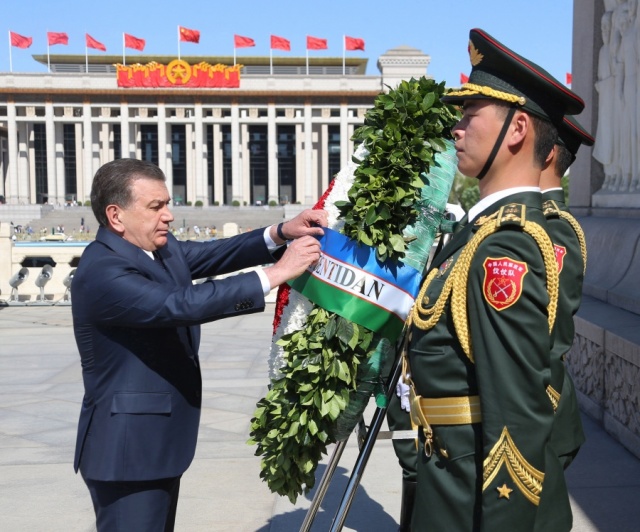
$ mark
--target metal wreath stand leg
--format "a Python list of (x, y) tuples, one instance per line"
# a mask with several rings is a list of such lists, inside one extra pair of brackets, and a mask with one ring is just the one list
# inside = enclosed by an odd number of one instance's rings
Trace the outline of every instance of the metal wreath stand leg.
[[(361, 437), (366, 428), (362, 417), (358, 425), (359, 447), (360, 451), (331, 526), (330, 532), (340, 532), (343, 527), (363, 474), (386, 415), (387, 407), (376, 407), (369, 429), (364, 437)], [(309, 532), (321, 504), (325, 496), (340, 459), (348, 441), (347, 437), (346, 439), (337, 443), (312, 500), (311, 505), (300, 528), (300, 532)], [(408, 331), (405, 327), (396, 344), (396, 358), (389, 378), (387, 382), (386, 404), (388, 406), (402, 372), (402, 344)], [(450, 233), (440, 235), (436, 249), (431, 258), (435, 257), (451, 237)], [(403, 433), (396, 436), (391, 432), (385, 433), (385, 439), (402, 439), (418, 437), (404, 434), (409, 431), (399, 431)], [(430, 261), (427, 262), (424, 273), (430, 268)]]
[[(344, 524), (374, 445), (384, 421), (388, 406), (376, 408), (372, 418), (371, 424), (364, 438), (359, 437), (359, 446), (360, 451), (356, 461), (331, 527), (331, 532), (342, 530)], [(299, 532), (309, 532), (319, 508), (326, 494), (336, 468), (348, 441), (348, 438), (337, 443), (315, 493)], [(391, 399), (402, 371), (401, 351), (398, 349), (392, 372), (387, 384), (387, 405)], [(358, 427), (359, 436), (364, 429), (364, 421), (361, 417)]]

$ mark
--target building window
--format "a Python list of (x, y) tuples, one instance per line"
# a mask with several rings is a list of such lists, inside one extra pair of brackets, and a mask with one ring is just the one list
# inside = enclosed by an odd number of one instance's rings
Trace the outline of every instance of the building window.
[(294, 125), (281, 125), (277, 127), (278, 170), (279, 196), (280, 204), (295, 203), (296, 199), (296, 138)]
[(140, 144), (141, 150), (141, 158), (146, 161), (151, 162), (154, 164), (158, 165), (158, 141), (157, 124), (140, 124), (141, 140)]
[(173, 185), (172, 195), (176, 204), (185, 204), (187, 196), (186, 176), (187, 172), (186, 161), (186, 126), (183, 124), (171, 126), (171, 146)]
[(76, 145), (75, 124), (63, 124), (63, 158), (65, 174), (64, 178), (65, 182), (65, 200), (70, 201), (75, 201), (77, 192), (77, 178), (76, 155)]
[(112, 147), (114, 156), (114, 160), (122, 158), (121, 133), (121, 124), (112, 124)]
[(231, 125), (221, 125), (222, 146), (223, 162), (222, 160), (223, 172), (223, 190), (224, 196), (223, 201), (225, 205), (230, 205), (233, 199), (232, 180), (232, 156), (231, 133)]
[(263, 205), (267, 203), (268, 188), (267, 125), (253, 125), (249, 127), (249, 146), (250, 168), (250, 182), (251, 196), (250, 198), (251, 204), (259, 205)]
[(49, 201), (48, 200), (47, 167), (46, 144), (46, 133), (45, 124), (39, 123), (33, 123), (33, 141), (35, 165), (35, 172), (36, 202), (41, 204)]
[(216, 198), (215, 197), (214, 174), (214, 152), (213, 129), (213, 125), (206, 125), (207, 165), (208, 173), (207, 174), (208, 200), (210, 205), (215, 205)]
[(329, 181), (331, 181), (340, 170), (340, 125), (330, 125), (328, 128), (328, 167)]

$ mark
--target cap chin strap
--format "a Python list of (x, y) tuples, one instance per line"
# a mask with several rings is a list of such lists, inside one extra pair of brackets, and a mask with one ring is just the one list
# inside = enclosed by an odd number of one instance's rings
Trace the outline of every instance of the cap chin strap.
[(502, 143), (506, 135), (509, 126), (516, 111), (516, 107), (510, 107), (501, 130), (499, 134), (491, 152), (484, 166), (478, 175), (476, 176), (478, 180), (481, 180), (486, 174), (492, 165)]

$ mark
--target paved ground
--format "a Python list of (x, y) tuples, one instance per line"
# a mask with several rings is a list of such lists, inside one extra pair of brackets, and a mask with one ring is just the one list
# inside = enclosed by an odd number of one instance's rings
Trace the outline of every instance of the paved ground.
[[(0, 307), (0, 529), (4, 532), (89, 532), (95, 530), (90, 499), (81, 478), (73, 473), (72, 464), (76, 425), (82, 394), (80, 366), (71, 328), (70, 306), (62, 306)], [(191, 532), (233, 531), (288, 532), (300, 529), (311, 499), (302, 496), (295, 506), (285, 499), (272, 495), (259, 478), (259, 459), (253, 455), (254, 448), (246, 445), (249, 421), (257, 400), (265, 394), (267, 382), (267, 356), (273, 307), (269, 305), (267, 313), (225, 320), (204, 326), (201, 353), (204, 381), (204, 404), (198, 449), (194, 463), (183, 478), (176, 530)], [(576, 531), (637, 531), (640, 523), (640, 463), (590, 419), (584, 419), (589, 440), (568, 472)], [(346, 523), (345, 530), (376, 532), (396, 531), (399, 512), (400, 474), (389, 440), (377, 442)], [(313, 531), (328, 530), (358, 450), (351, 440), (336, 472), (324, 505), (314, 523)], [(317, 473), (319, 478), (325, 466), (321, 464)]]

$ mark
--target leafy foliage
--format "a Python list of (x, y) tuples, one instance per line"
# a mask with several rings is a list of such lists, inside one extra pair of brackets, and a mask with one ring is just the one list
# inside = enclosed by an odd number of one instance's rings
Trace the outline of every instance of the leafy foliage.
[(403, 258), (406, 246), (403, 236), (404, 227), (415, 222), (417, 212), (414, 206), (420, 195), (420, 190), (425, 184), (421, 175), (428, 171), (436, 153), (445, 149), (443, 140), (451, 137), (450, 130), (459, 117), (455, 108), (440, 101), (445, 91), (444, 82), (438, 84), (431, 79), (422, 78), (401, 82), (397, 88), (379, 96), (375, 101), (374, 107), (365, 114), (365, 124), (354, 133), (353, 140), (363, 142), (369, 153), (365, 160), (361, 161), (355, 172), (356, 180), (349, 193), (349, 202), (336, 203), (345, 222), (345, 234), (355, 240), (375, 248), (380, 261)]
[[(251, 423), (250, 444), (257, 444), (256, 455), (262, 455), (260, 475), (272, 491), (296, 501), (297, 496), (313, 487), (317, 464), (326, 452), (327, 445), (336, 441), (336, 420), (346, 409), (357, 385), (358, 368), (375, 352), (379, 338), (371, 331), (314, 305), (304, 329), (284, 336), (277, 341), (286, 353), (286, 366), (281, 369), (282, 377), (272, 382), (267, 395), (259, 401)], [(417, 214), (414, 205), (424, 184), (421, 174), (427, 173), (436, 153), (445, 149), (442, 139), (450, 138), (450, 129), (458, 118), (455, 109), (440, 102), (445, 85), (422, 79), (402, 82), (399, 87), (377, 97), (373, 108), (365, 115), (365, 124), (354, 133), (353, 140), (364, 142), (369, 154), (356, 168), (354, 184), (349, 192), (349, 202), (336, 203), (345, 222), (343, 233), (359, 242), (375, 247), (381, 260), (402, 258), (405, 251), (403, 231), (407, 225), (413, 223)]]
[(288, 496), (293, 503), (304, 487), (308, 490), (313, 487), (315, 469), (326, 449), (327, 444), (335, 441), (333, 431), (336, 420), (349, 403), (349, 393), (357, 387), (354, 378), (361, 360), (366, 359), (374, 334), (367, 329), (316, 306), (310, 314), (304, 329), (282, 337), (277, 343), (287, 350), (288, 355), (282, 378), (273, 382), (265, 398), (259, 401), (251, 425), (251, 444), (257, 444), (256, 455), (264, 455), (260, 476), (269, 483), (270, 490)]

